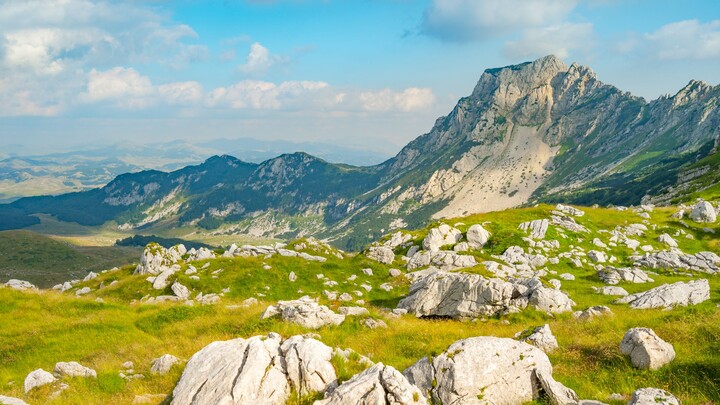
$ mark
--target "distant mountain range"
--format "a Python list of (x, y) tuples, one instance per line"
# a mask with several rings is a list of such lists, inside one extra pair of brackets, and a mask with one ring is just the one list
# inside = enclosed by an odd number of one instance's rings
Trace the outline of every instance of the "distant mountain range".
[(331, 162), (359, 165), (372, 165), (386, 160), (389, 156), (380, 152), (338, 146), (317, 142), (292, 142), (277, 140), (260, 140), (249, 138), (218, 139), (196, 143), (173, 142), (144, 145), (120, 144), (104, 147), (86, 148), (68, 152), (39, 155), (33, 154), (0, 155), (0, 203), (13, 201), (21, 197), (64, 193), (102, 187), (120, 174), (150, 170), (173, 171), (192, 164), (202, 163), (209, 155), (230, 154), (248, 162), (258, 163), (284, 153), (299, 151), (306, 151)]
[(132, 229), (158, 230), (187, 226), (199, 227), (216, 234), (245, 233), (258, 236), (288, 237), (309, 234), (327, 237), (343, 248), (357, 249), (391, 229), (422, 224), (433, 218), (452, 217), (544, 201), (586, 204), (633, 204), (677, 190), (687, 171), (717, 155), (720, 121), (720, 88), (693, 80), (675, 95), (648, 102), (597, 80), (591, 69), (575, 64), (568, 66), (552, 55), (531, 62), (485, 71), (470, 96), (461, 99), (448, 116), (438, 118), (430, 132), (415, 139), (392, 158), (380, 164), (364, 167), (330, 163), (305, 153), (285, 154), (256, 164), (228, 156), (216, 156), (199, 165), (186, 167), (169, 173), (154, 171), (120, 175), (103, 188), (53, 197), (25, 198), (0, 207), (0, 225), (7, 228), (24, 226), (36, 221), (34, 213), (48, 213), (62, 220), (93, 226), (101, 225)]

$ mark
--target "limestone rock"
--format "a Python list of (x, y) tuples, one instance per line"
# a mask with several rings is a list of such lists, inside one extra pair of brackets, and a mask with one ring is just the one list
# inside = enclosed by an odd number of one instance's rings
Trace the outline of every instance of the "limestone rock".
[(574, 306), (575, 302), (571, 300), (567, 294), (559, 290), (540, 286), (533, 291), (529, 298), (529, 304), (533, 306), (537, 309), (549, 313), (559, 313), (572, 311), (572, 306)]
[(606, 306), (593, 306), (583, 311), (577, 311), (573, 313), (573, 318), (580, 321), (585, 321), (600, 316), (613, 314), (610, 308)]
[(382, 404), (397, 405), (427, 404), (425, 397), (420, 393), (419, 389), (410, 383), (405, 376), (391, 366), (387, 366), (382, 363), (378, 363), (358, 374), (328, 393), (325, 399), (317, 401), (313, 405), (343, 405), (347, 404), (370, 405)]
[(398, 269), (392, 268), (389, 271), (390, 278), (391, 277), (397, 277), (401, 275), (402, 275), (402, 271)]
[(671, 394), (661, 389), (655, 388), (641, 388), (632, 393), (632, 397), (628, 405), (680, 405), (679, 400)]
[(548, 324), (535, 328), (531, 334), (527, 337), (521, 340), (522, 341), (530, 344), (540, 349), (545, 353), (549, 353), (553, 351), (558, 348), (558, 344), (556, 339), (552, 333)]
[(97, 378), (97, 374), (95, 370), (84, 366), (76, 362), (59, 362), (55, 364), (54, 371), (55, 375), (59, 377), (66, 376), (71, 377)]
[(633, 256), (629, 259), (635, 260), (635, 265), (657, 269), (689, 270), (712, 274), (720, 273), (720, 256), (713, 252), (705, 251), (694, 254), (686, 254), (676, 249), (671, 249), (671, 251), (663, 251), (645, 254), (644, 256)]
[(283, 321), (291, 322), (310, 329), (317, 329), (326, 325), (340, 325), (345, 319), (345, 315), (335, 313), (326, 306), (320, 305), (315, 301), (306, 296), (297, 300), (283, 301), (279, 301), (276, 306), (270, 306), (262, 316), (263, 319), (281, 314)]
[(456, 252), (452, 251), (437, 251), (435, 252), (421, 252), (412, 256), (408, 262), (407, 267), (408, 270), (412, 270), (429, 266), (434, 266), (442, 270), (452, 270), (476, 266), (477, 264), (474, 256), (466, 255), (460, 255)]
[(301, 336), (294, 336), (284, 341), (276, 333), (271, 333), (266, 336), (257, 336), (246, 339), (237, 339), (212, 343), (199, 351), (192, 356), (173, 392), (173, 405), (207, 404), (284, 404), (290, 396), (291, 388), (303, 395), (313, 392), (326, 390), (337, 378), (331, 363), (332, 349), (314, 339)]
[(372, 246), (367, 250), (366, 256), (371, 259), (379, 262), (385, 264), (389, 264), (393, 263), (395, 259), (395, 255), (392, 249), (388, 247), (384, 246)]
[(144, 250), (139, 263), (135, 270), (134, 274), (149, 275), (157, 275), (161, 273), (167, 268), (177, 263), (187, 251), (184, 245), (180, 244), (167, 249), (155, 243), (150, 243)]
[(435, 228), (432, 228), (424, 239), (422, 245), (424, 250), (434, 252), (440, 250), (441, 247), (448, 245), (453, 245), (459, 242), (462, 238), (462, 233), (457, 229), (445, 224), (443, 224)]
[(173, 366), (179, 362), (178, 358), (170, 354), (166, 354), (158, 358), (152, 360), (150, 372), (154, 374), (164, 374), (168, 373)]
[(535, 383), (533, 396), (536, 398), (546, 398), (550, 404), (557, 405), (563, 405), (578, 404), (579, 400), (577, 394), (572, 390), (566, 387), (553, 379), (551, 375), (539, 369), (534, 369), (534, 378), (537, 382)]
[(639, 293), (629, 295), (616, 301), (618, 303), (628, 303), (631, 308), (637, 309), (660, 308), (669, 308), (675, 306), (682, 306), (695, 305), (710, 299), (710, 291), (709, 284), (707, 279), (701, 279), (687, 282), (678, 282), (671, 284), (665, 284), (655, 288)]
[(638, 268), (618, 268), (607, 266), (597, 272), (598, 277), (607, 284), (615, 285), (622, 281), (633, 283), (642, 283), (653, 282), (654, 280), (649, 277), (646, 272)]
[(13, 289), (22, 291), (23, 290), (36, 290), (37, 288), (36, 286), (31, 283), (27, 281), (14, 279), (10, 279), (9, 281), (5, 283), (5, 286)]
[(367, 318), (362, 321), (362, 324), (370, 329), (386, 328), (388, 327), (386, 323), (382, 320), (371, 318)]
[(652, 329), (646, 328), (632, 328), (626, 332), (620, 344), (620, 349), (622, 353), (630, 356), (633, 366), (637, 368), (655, 370), (672, 361), (675, 357), (675, 352), (673, 346), (660, 338)]
[(528, 233), (531, 239), (544, 239), (546, 233), (548, 228), (549, 222), (546, 218), (541, 220), (535, 220), (527, 222), (521, 223), (518, 228)]
[(690, 219), (696, 222), (705, 223), (712, 223), (716, 222), (717, 214), (713, 206), (709, 202), (705, 201), (701, 201), (696, 204), (692, 209), (689, 215)]
[(5, 405), (29, 405), (24, 401), (22, 400), (17, 398), (0, 395), (0, 404)]
[(616, 296), (626, 296), (630, 294), (627, 291), (621, 287), (613, 286), (604, 286), (602, 287), (592, 287), (595, 292), (599, 294), (605, 295)]
[(664, 233), (659, 236), (657, 240), (660, 242), (665, 244), (670, 247), (674, 247), (676, 248), (678, 247), (678, 243), (669, 235), (666, 233)]
[(288, 280), (291, 282), (295, 282), (297, 280), (297, 276), (294, 271), (291, 271), (288, 276)]
[(169, 283), (168, 278), (172, 276), (176, 272), (179, 270), (179, 266), (175, 265), (171, 267), (164, 268), (162, 272), (156, 276), (154, 280), (152, 281), (154, 289), (158, 290), (162, 290), (166, 288)]
[(365, 315), (369, 314), (369, 312), (366, 308), (362, 307), (356, 307), (342, 306), (338, 308), (338, 312), (344, 315), (349, 316), (358, 316)]
[(491, 235), (488, 231), (483, 228), (482, 225), (474, 224), (468, 228), (466, 235), (467, 242), (470, 247), (475, 249), (484, 247), (487, 243)]
[(559, 204), (554, 208), (564, 214), (580, 217), (584, 215), (584, 211), (583, 211), (571, 206), (561, 205), (563, 204)]
[(607, 260), (607, 256), (604, 252), (593, 250), (591, 250), (587, 252), (587, 257), (591, 260), (596, 263), (605, 263)]
[[(474, 404), (478, 403), (501, 404), (519, 404), (538, 399), (542, 391), (536, 388), (539, 382), (536, 376), (540, 372), (549, 382), (552, 374), (552, 367), (546, 354), (539, 349), (528, 344), (505, 338), (487, 337), (474, 337), (455, 342), (444, 352), (430, 360), (425, 357), (404, 371), (404, 376), (424, 392), (429, 392), (437, 403), (452, 404)], [(562, 386), (558, 383), (551, 386), (552, 392), (560, 392)]]
[(28, 374), (24, 382), (24, 389), (25, 393), (29, 392), (33, 389), (41, 386), (54, 383), (56, 379), (54, 375), (42, 369), (37, 369)]
[(185, 286), (176, 281), (175, 281), (171, 287), (171, 289), (175, 295), (181, 299), (185, 300), (189, 299), (190, 295), (190, 293), (189, 289)]

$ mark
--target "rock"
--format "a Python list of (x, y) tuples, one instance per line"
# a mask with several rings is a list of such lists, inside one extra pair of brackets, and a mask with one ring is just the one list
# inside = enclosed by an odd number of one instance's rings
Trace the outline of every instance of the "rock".
[(96, 278), (97, 278), (98, 274), (91, 271), (91, 272), (88, 273), (83, 279), (84, 282), (92, 280)]
[(135, 270), (134, 274), (147, 275), (157, 275), (161, 273), (169, 267), (177, 263), (187, 251), (184, 245), (180, 244), (167, 249), (155, 243), (150, 243), (144, 250), (139, 263)]
[(476, 249), (484, 247), (487, 243), (491, 235), (488, 231), (481, 226), (483, 225), (475, 224), (469, 227), (466, 235), (466, 239), (469, 247)]
[(209, 404), (284, 404), (288, 399), (292, 389), (304, 396), (310, 393), (324, 391), (336, 381), (337, 376), (330, 362), (333, 350), (317, 340), (300, 336), (295, 336), (283, 341), (279, 335), (271, 333), (266, 336), (257, 336), (246, 339), (237, 339), (212, 343), (199, 351), (192, 356), (173, 392), (172, 405)]
[(389, 273), (390, 277), (397, 277), (401, 275), (402, 275), (402, 271), (398, 269), (392, 268), (390, 270), (389, 268)]
[(534, 390), (533, 395), (536, 398), (546, 398), (550, 404), (557, 405), (578, 404), (579, 400), (577, 394), (572, 390), (566, 387), (553, 379), (551, 375), (546, 372), (536, 368), (533, 375), (537, 383), (533, 385)]
[(122, 368), (127, 370), (130, 369), (134, 369), (134, 363), (130, 361), (125, 361), (121, 366)]
[(412, 235), (404, 232), (398, 231), (391, 235), (391, 236), (383, 245), (390, 248), (390, 249), (394, 249), (408, 242), (412, 239)]
[(163, 400), (168, 396), (164, 394), (144, 394), (142, 395), (136, 395), (132, 401), (132, 405), (147, 404), (154, 404), (163, 403)]
[(630, 356), (633, 366), (640, 369), (646, 369), (655, 370), (672, 361), (675, 357), (675, 352), (673, 346), (660, 338), (652, 329), (646, 328), (632, 328), (626, 332), (620, 344), (620, 349), (622, 353)]
[[(540, 384), (536, 376), (539, 372), (548, 381), (552, 381), (552, 367), (546, 354), (539, 349), (526, 343), (505, 338), (487, 337), (474, 337), (455, 342), (444, 352), (430, 360), (425, 358), (406, 369), (403, 374), (422, 391), (429, 393), (437, 403), (452, 404), (472, 404), (476, 403), (499, 404), (515, 404), (526, 403), (539, 398), (541, 391), (535, 387)], [(549, 384), (553, 392), (559, 392), (561, 385)]]
[(607, 284), (615, 285), (622, 281), (633, 283), (642, 283), (653, 282), (654, 280), (649, 277), (646, 272), (638, 268), (616, 268), (609, 266), (607, 266), (597, 272), (598, 277)]
[(57, 379), (52, 374), (42, 369), (37, 369), (28, 374), (24, 382), (24, 389), (25, 393), (30, 392), (34, 388), (54, 383)]
[(351, 296), (349, 293), (342, 293), (338, 298), (339, 301), (348, 302), (353, 300), (352, 294)]
[(546, 218), (541, 220), (535, 220), (528, 222), (521, 223), (518, 228), (528, 233), (531, 239), (544, 239), (548, 228), (549, 222)]
[(391, 284), (387, 283), (384, 283), (380, 285), (379, 288), (385, 291), (389, 291), (393, 290), (393, 286)]
[(408, 270), (412, 270), (429, 266), (434, 266), (442, 270), (452, 270), (476, 266), (477, 264), (474, 256), (466, 255), (461, 255), (453, 251), (437, 251), (435, 252), (423, 252), (413, 255), (408, 262), (407, 267)]
[(572, 232), (583, 233), (589, 233), (590, 231), (585, 227), (577, 223), (573, 218), (568, 216), (564, 216), (552, 215), (551, 218), (551, 223)]
[(571, 206), (561, 205), (563, 204), (559, 204), (554, 208), (564, 214), (580, 217), (584, 215), (584, 211), (578, 209)]
[(595, 317), (606, 315), (611, 315), (613, 314), (610, 308), (606, 306), (593, 306), (583, 311), (577, 311), (573, 313), (573, 318), (580, 321), (584, 321), (589, 320)]
[(164, 269), (160, 274), (158, 274), (152, 282), (153, 284), (153, 288), (157, 290), (162, 290), (166, 288), (169, 283), (168, 278), (173, 275), (177, 271), (179, 270), (179, 266), (173, 264), (173, 267), (169, 267)]
[(342, 306), (338, 308), (338, 312), (344, 315), (349, 316), (355, 316), (368, 315), (369, 311), (365, 308), (363, 307), (359, 307), (355, 306), (355, 307)]
[(183, 300), (187, 300), (190, 296), (190, 292), (188, 288), (176, 281), (175, 281), (171, 287), (171, 289), (175, 295), (176, 296)]
[(363, 274), (367, 275), (368, 276), (373, 276), (373, 270), (370, 268), (365, 268), (361, 270)]
[(567, 281), (571, 281), (575, 280), (575, 276), (572, 274), (568, 273), (564, 273), (559, 275), (560, 278)]
[(328, 325), (340, 325), (345, 319), (345, 315), (335, 313), (326, 306), (320, 305), (315, 301), (306, 296), (297, 300), (285, 301), (279, 301), (276, 306), (272, 306), (268, 307), (261, 317), (264, 319), (278, 315), (281, 315), (283, 321), (295, 323), (306, 328), (315, 329)]
[(291, 271), (288, 276), (289, 281), (291, 282), (295, 282), (297, 279), (297, 277), (294, 271)]
[(628, 405), (679, 405), (680, 403), (676, 397), (664, 390), (656, 388), (641, 388), (632, 393), (632, 397)]
[(27, 403), (22, 400), (17, 398), (0, 395), (0, 404), (7, 405), (28, 405)]
[(179, 362), (178, 358), (174, 356), (169, 354), (165, 354), (159, 358), (153, 359), (151, 363), (151, 367), (150, 372), (153, 374), (164, 374), (168, 373), (173, 366)]
[(712, 252), (706, 251), (694, 254), (686, 254), (676, 249), (671, 249), (671, 251), (664, 251), (647, 254), (643, 256), (633, 256), (629, 259), (635, 260), (635, 265), (657, 269), (689, 270), (712, 274), (720, 273), (720, 256)]
[(57, 362), (54, 368), (54, 372), (56, 376), (61, 377), (65, 376), (72, 377), (97, 378), (97, 374), (95, 370), (84, 366), (76, 362)]
[(362, 321), (362, 324), (371, 329), (383, 328), (387, 328), (388, 327), (386, 323), (382, 320), (378, 320), (373, 318), (367, 318)]
[(608, 246), (598, 238), (594, 238), (593, 240), (593, 244), (597, 247), (603, 248), (607, 248)]
[(560, 313), (572, 311), (572, 307), (576, 303), (570, 299), (567, 294), (559, 290), (545, 287), (537, 287), (532, 293), (529, 298), (529, 304), (533, 306), (537, 309), (549, 313)]
[(670, 308), (674, 306), (682, 306), (695, 305), (710, 299), (710, 291), (709, 284), (707, 279), (700, 279), (687, 282), (679, 282), (671, 284), (665, 284), (655, 288), (639, 293), (629, 295), (616, 301), (618, 303), (628, 303), (631, 308), (637, 309), (660, 308)]
[(558, 344), (556, 339), (552, 333), (548, 324), (535, 328), (531, 334), (527, 337), (521, 340), (522, 342), (526, 342), (540, 349), (545, 353), (549, 353), (558, 348)]
[(370, 259), (377, 261), (384, 264), (389, 264), (393, 263), (395, 259), (395, 255), (392, 249), (388, 247), (384, 246), (372, 246), (367, 250), (366, 256)]
[(471, 248), (470, 244), (467, 242), (459, 242), (461, 243), (457, 243), (453, 248), (453, 251), (456, 252), (466, 252), (470, 250)]
[(552, 286), (554, 289), (558, 290), (560, 289), (562, 285), (560, 281), (561, 280), (553, 279), (548, 280), (548, 281)]
[(31, 283), (27, 281), (14, 279), (10, 279), (9, 281), (5, 283), (5, 286), (15, 290), (37, 290), (37, 287)]
[(326, 398), (315, 402), (314, 405), (334, 405), (357, 404), (371, 405), (376, 404), (391, 404), (396, 405), (427, 404), (427, 401), (418, 388), (411, 384), (404, 375), (390, 366), (386, 366), (382, 363), (378, 363), (356, 375), (333, 390), (326, 394)]
[(422, 245), (424, 250), (432, 252), (436, 252), (442, 247), (448, 245), (453, 245), (459, 242), (462, 238), (462, 233), (457, 229), (445, 224), (441, 224), (439, 227), (430, 229), (429, 233), (424, 239)]
[(76, 296), (80, 296), (88, 294), (92, 291), (89, 287), (85, 287), (78, 289), (75, 294)]
[(678, 246), (677, 242), (669, 235), (666, 233), (664, 233), (659, 236), (657, 240), (660, 242), (665, 244), (670, 247), (674, 247), (677, 248)]
[(605, 295), (616, 296), (626, 296), (630, 294), (624, 289), (620, 287), (612, 286), (604, 286), (602, 287), (593, 287), (593, 291), (599, 294)]
[(607, 256), (604, 252), (593, 250), (591, 250), (587, 252), (587, 257), (591, 260), (596, 263), (605, 263), (607, 260)]
[(709, 202), (705, 201), (701, 201), (696, 204), (692, 209), (689, 215), (690, 219), (696, 222), (705, 223), (712, 223), (716, 222), (717, 214), (713, 206)]

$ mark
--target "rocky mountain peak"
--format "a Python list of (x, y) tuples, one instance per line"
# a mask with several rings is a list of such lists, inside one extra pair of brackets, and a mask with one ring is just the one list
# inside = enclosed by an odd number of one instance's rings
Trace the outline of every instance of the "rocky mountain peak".
[(672, 97), (673, 101), (673, 106), (677, 107), (686, 104), (704, 96), (713, 90), (712, 86), (705, 82), (696, 80), (691, 80), (688, 84), (679, 91), (676, 95)]

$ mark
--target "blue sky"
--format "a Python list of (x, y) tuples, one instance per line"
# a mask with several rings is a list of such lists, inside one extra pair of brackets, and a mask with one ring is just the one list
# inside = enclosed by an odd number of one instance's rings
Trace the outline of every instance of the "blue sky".
[(0, 0), (0, 153), (33, 150), (40, 152), (73, 148), (77, 145), (244, 137), (327, 142), (394, 153), (408, 141), (428, 131), (437, 117), (447, 113), (460, 97), (469, 94), (484, 69), (532, 60), (553, 52), (569, 63), (576, 62), (593, 67), (601, 80), (649, 99), (677, 91), (691, 79), (704, 80), (715, 86), (720, 82), (720, 2), (653, 0), (247, 0), (199, 1)]

